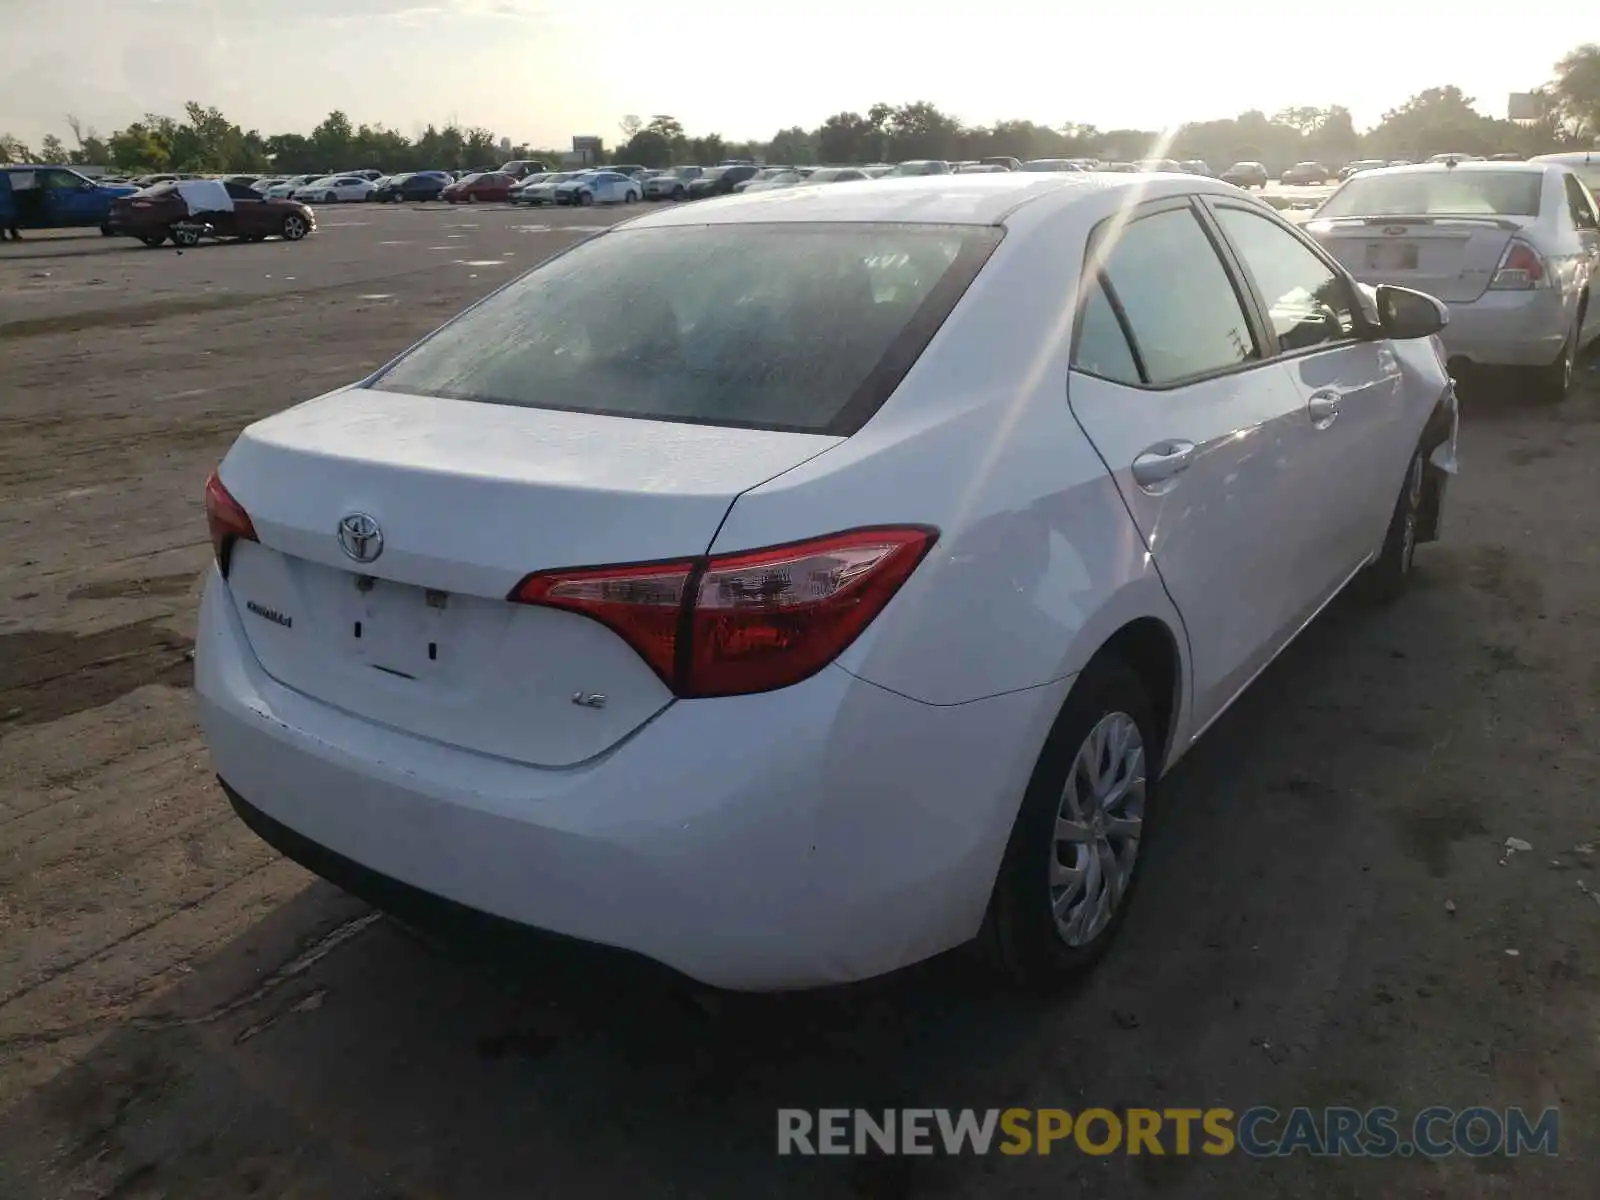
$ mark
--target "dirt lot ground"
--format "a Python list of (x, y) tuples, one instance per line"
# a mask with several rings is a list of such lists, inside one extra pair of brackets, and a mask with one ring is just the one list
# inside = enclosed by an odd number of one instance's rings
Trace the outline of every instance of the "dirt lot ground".
[[(201, 1197), (853, 1196), (1590, 1197), (1600, 1162), (1600, 903), (1578, 885), (1600, 891), (1595, 708), (1600, 697), (1599, 370), (1559, 409), (1536, 410), (1514, 394), (1470, 393), (1444, 542), (1421, 552), (1415, 590), (1378, 615), (1341, 605), (1311, 629), (1173, 774), (1145, 885), (1116, 950), (1076, 994), (1044, 1004), (990, 991), (958, 957), (852, 990), (737, 1006), (711, 1017), (654, 991), (599, 986), (528, 962), (460, 963), (275, 856), (233, 818), (213, 781), (188, 702), (197, 577), (208, 559), (199, 483), (243, 424), (366, 372), (518, 268), (571, 241), (596, 215), (348, 208), (305, 243), (152, 251), (96, 238), (34, 239), (0, 253), (0, 1196), (11, 1197)], [(1217, 1104), (1561, 1107), (1559, 1158), (1356, 1161), (1054, 1156), (1022, 1159), (779, 1160), (773, 1154), (777, 1106), (1206, 1106)], [(1534, 848), (1506, 856), (1508, 836)]]

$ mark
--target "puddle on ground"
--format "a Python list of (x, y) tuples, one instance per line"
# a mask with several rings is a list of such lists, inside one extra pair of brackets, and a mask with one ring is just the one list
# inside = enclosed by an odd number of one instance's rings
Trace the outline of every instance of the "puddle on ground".
[(462, 260), (458, 265), (466, 265), (474, 267), (484, 267), (489, 266), (504, 265), (503, 260), (497, 259), (495, 260)]
[(357, 298), (368, 301), (377, 301), (392, 298), (392, 294), (363, 294)]

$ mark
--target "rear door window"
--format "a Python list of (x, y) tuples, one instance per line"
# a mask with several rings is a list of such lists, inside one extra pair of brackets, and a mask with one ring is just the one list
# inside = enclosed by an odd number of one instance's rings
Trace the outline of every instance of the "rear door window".
[(1193, 211), (1187, 207), (1167, 209), (1128, 223), (1104, 257), (1103, 280), (1123, 310), (1149, 383), (1160, 385), (1219, 372), (1260, 358), (1243, 304), (1215, 247)]
[(1097, 280), (1086, 294), (1078, 316), (1073, 359), (1073, 367), (1082, 372), (1120, 383), (1135, 385), (1141, 382), (1141, 374), (1124, 329), (1111, 304), (1103, 282)]
[(583, 243), (487, 299), (396, 362), (372, 387), (485, 402), (701, 423), (848, 435), (866, 421), (898, 384), (1000, 240), (1001, 230), (988, 226), (735, 224), (653, 229), (620, 229)]

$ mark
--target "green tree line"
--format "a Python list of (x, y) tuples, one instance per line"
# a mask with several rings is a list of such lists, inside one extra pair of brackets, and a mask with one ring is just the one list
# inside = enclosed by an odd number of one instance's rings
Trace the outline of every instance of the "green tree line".
[[(1551, 82), (1536, 94), (1540, 116), (1519, 122), (1484, 115), (1456, 85), (1427, 88), (1390, 111), (1370, 130), (1358, 131), (1345, 107), (1292, 107), (1272, 115), (1253, 110), (1229, 119), (1182, 124), (1169, 139), (1155, 131), (1004, 120), (989, 126), (968, 126), (926, 100), (836, 113), (812, 130), (799, 126), (779, 130), (767, 141), (733, 141), (714, 133), (691, 136), (671, 114), (623, 117), (611, 160), (654, 167), (743, 157), (795, 164), (897, 161), (916, 158), (971, 159), (1007, 155), (1022, 159), (1062, 157), (1203, 159), (1217, 169), (1239, 160), (1259, 160), (1276, 169), (1307, 159), (1335, 166), (1358, 158), (1419, 159), (1438, 152), (1533, 154), (1559, 148), (1600, 144), (1600, 44), (1584, 44), (1557, 62)], [(0, 159), (108, 166), (127, 173), (163, 171), (292, 173), (369, 168), (382, 170), (459, 169), (492, 165), (506, 157), (489, 129), (429, 126), (414, 139), (381, 125), (356, 124), (336, 110), (310, 132), (266, 135), (236, 125), (217, 109), (190, 101), (182, 119), (152, 113), (104, 137), (69, 116), (70, 145), (52, 133), (35, 150), (9, 135), (0, 135)], [(556, 160), (558, 152), (517, 145), (509, 157)]]

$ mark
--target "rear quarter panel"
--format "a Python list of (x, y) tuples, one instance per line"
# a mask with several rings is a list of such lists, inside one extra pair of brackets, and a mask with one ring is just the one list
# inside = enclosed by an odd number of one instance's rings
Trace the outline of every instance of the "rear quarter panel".
[(848, 441), (738, 498), (713, 545), (713, 553), (746, 549), (864, 525), (922, 522), (941, 529), (940, 541), (885, 611), (841, 657), (840, 664), (858, 676), (919, 701), (947, 705), (1051, 683), (1079, 671), (1118, 627), (1141, 616), (1161, 619), (1183, 645), (1180, 622), (1110, 476), (1072, 418), (1065, 394), (1073, 301), (1087, 224), (1115, 209), (1112, 201), (1088, 220), (1060, 218), (1011, 232), (891, 398), (873, 419)]

